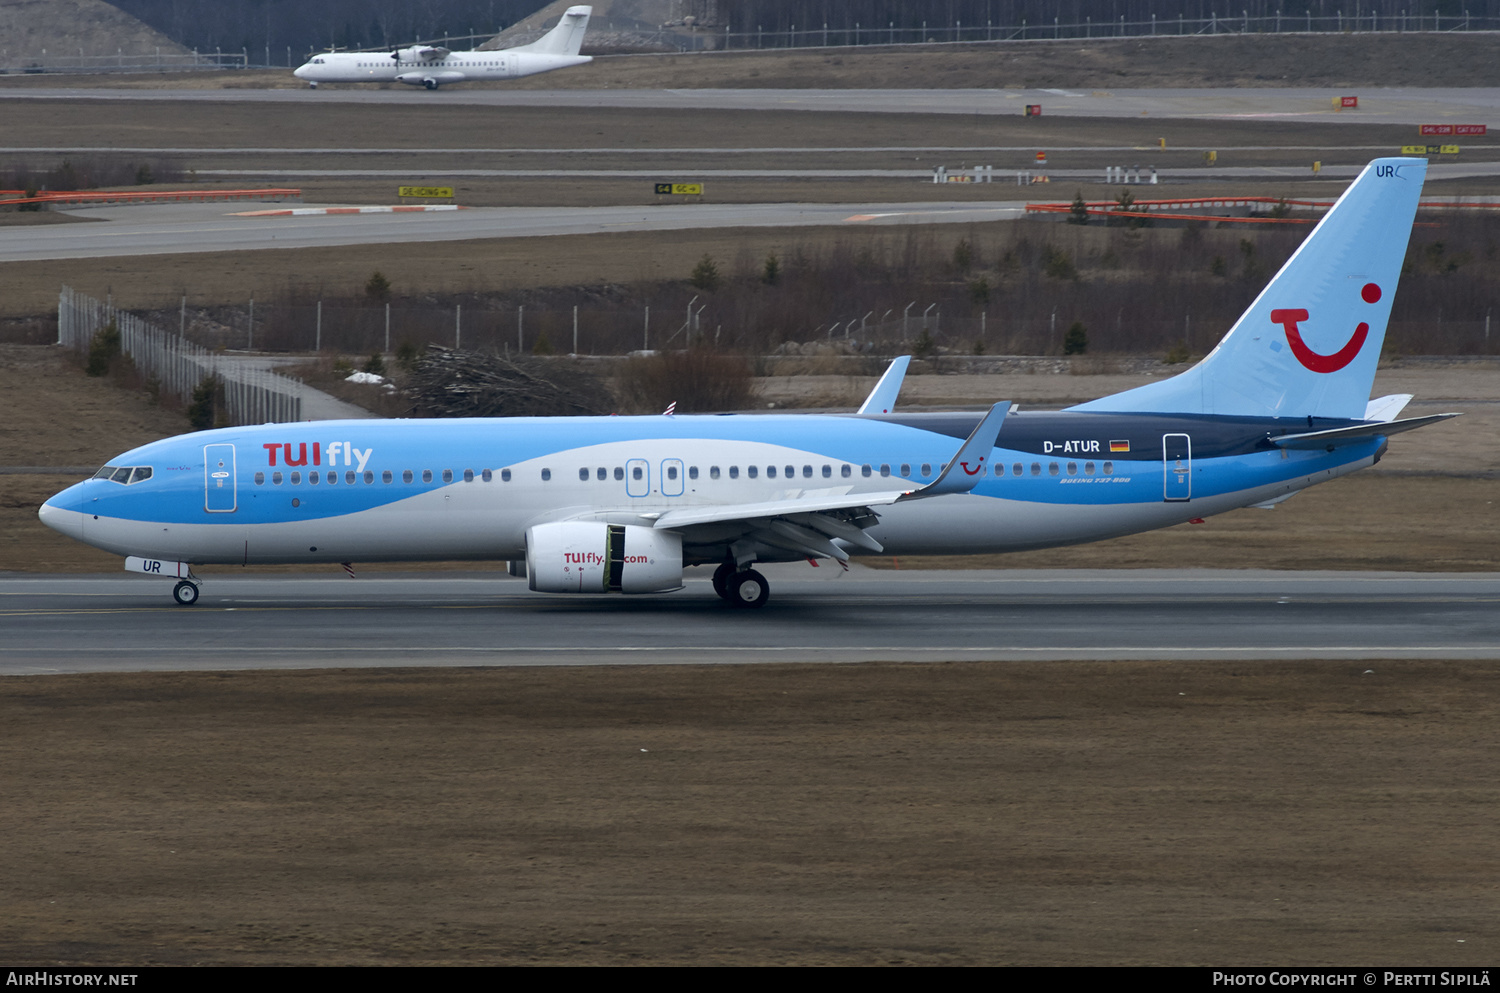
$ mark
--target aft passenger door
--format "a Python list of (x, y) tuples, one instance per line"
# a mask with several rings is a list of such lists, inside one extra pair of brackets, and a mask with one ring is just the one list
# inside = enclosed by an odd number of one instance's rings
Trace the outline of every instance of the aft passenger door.
[(1164, 502), (1187, 501), (1191, 499), (1191, 444), (1189, 434), (1165, 434), (1163, 441)]
[(237, 508), (235, 449), (234, 444), (212, 444), (204, 447), (205, 463), (205, 512), (220, 513), (234, 512)]

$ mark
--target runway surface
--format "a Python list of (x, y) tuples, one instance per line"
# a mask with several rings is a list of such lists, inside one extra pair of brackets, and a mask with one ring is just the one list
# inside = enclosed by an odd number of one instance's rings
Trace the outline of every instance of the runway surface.
[[(462, 86), (437, 91), (366, 88), (348, 85), (306, 89), (226, 90), (144, 90), (63, 88), (0, 89), (0, 99), (221, 102), (380, 104), (432, 106), (473, 105), (496, 107), (575, 107), (637, 109), (696, 109), (990, 115), (1021, 115), (1026, 104), (1040, 104), (1047, 116), (1203, 118), (1207, 119), (1275, 119), (1357, 123), (1420, 123), (1453, 121), (1491, 124), (1500, 106), (1500, 88), (1389, 88), (1343, 87), (1252, 89), (1226, 88), (1083, 90), (1043, 89), (863, 90), (699, 89), (651, 90), (516, 90)], [(1332, 97), (1357, 94), (1361, 102), (1358, 111), (1335, 111)]]
[(108, 671), (356, 667), (992, 660), (1121, 660), (1472, 659), (1500, 659), (1500, 574), (1301, 573), (1258, 571), (875, 571), (856, 566), (848, 573), (796, 564), (764, 567), (774, 589), (770, 605), (759, 611), (730, 610), (712, 594), (706, 570), (693, 570), (684, 592), (640, 597), (565, 597), (528, 593), (524, 581), (493, 573), (364, 574), (358, 578), (260, 574), (206, 577), (197, 607), (172, 605), (169, 583), (132, 576), (0, 576), (1, 675)]
[(481, 208), (448, 213), (371, 214), (276, 217), (241, 217), (236, 212), (263, 209), (260, 205), (191, 204), (94, 208), (75, 213), (111, 223), (0, 227), (0, 262), (323, 246), (368, 243), (396, 243), (616, 232), (677, 230), (697, 228), (772, 227), (845, 224), (964, 223), (1011, 219), (1022, 215), (1024, 202), (998, 202), (982, 204), (942, 203), (864, 204), (682, 204), (606, 207)]

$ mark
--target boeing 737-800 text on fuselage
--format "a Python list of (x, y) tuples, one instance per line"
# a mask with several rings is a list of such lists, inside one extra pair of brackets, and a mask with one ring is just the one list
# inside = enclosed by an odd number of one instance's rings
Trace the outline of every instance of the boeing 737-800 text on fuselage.
[(588, 6), (569, 7), (555, 28), (533, 43), (505, 50), (454, 52), (441, 47), (419, 45), (389, 52), (363, 52), (331, 53), (315, 56), (293, 72), (315, 89), (319, 83), (400, 82), (433, 90), (444, 84), (467, 81), (510, 79), (588, 63), (592, 57), (579, 54), (592, 9)]
[(845, 415), (754, 415), (330, 421), (217, 429), (148, 444), (114, 459), (95, 476), (49, 499), (39, 512), (45, 524), (87, 543), (127, 557), (127, 570), (177, 578), (176, 599), (189, 604), (199, 597), (192, 564), (524, 559), (532, 590), (555, 593), (648, 593), (680, 589), (686, 565), (718, 564), (714, 589), (735, 607), (765, 604), (770, 589), (754, 563), (857, 556), (1000, 552), (1080, 543), (1161, 528), (1242, 507), (1274, 505), (1308, 486), (1372, 465), (1385, 453), (1387, 437), (1452, 415), (1397, 419), (1409, 396), (1368, 399), (1427, 165), (1424, 160), (1391, 158), (1370, 163), (1207, 358), (1181, 375), (1058, 412), (1018, 412), (1001, 402), (986, 413), (893, 413), (907, 359), (896, 360), (859, 412)]

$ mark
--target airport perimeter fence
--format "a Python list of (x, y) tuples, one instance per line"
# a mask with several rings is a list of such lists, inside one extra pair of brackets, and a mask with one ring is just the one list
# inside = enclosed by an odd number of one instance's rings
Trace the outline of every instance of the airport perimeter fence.
[[(1179, 347), (1203, 355), (1229, 329), (1238, 313), (1193, 314), (1184, 310), (1179, 317), (1130, 319), (1118, 302), (1073, 308), (992, 304), (986, 309), (948, 298), (837, 316), (820, 323), (813, 319), (760, 320), (747, 325), (734, 306), (700, 298), (687, 305), (611, 308), (442, 306), (324, 305), (255, 302), (253, 307), (221, 306), (204, 313), (211, 319), (184, 321), (188, 335), (211, 352), (225, 349), (343, 356), (357, 368), (377, 354), (387, 363), (432, 345), (501, 354), (622, 356), (637, 352), (706, 347), (750, 355), (785, 356), (838, 354), (888, 356), (929, 348), (959, 354), (1062, 356), (1070, 328), (1083, 324), (1090, 353), (1160, 354)], [(1394, 354), (1489, 355), (1500, 353), (1500, 327), (1492, 334), (1487, 304), (1467, 300), (1462, 319), (1444, 318), (1441, 307), (1418, 318), (1392, 319), (1386, 349)]]
[(89, 74), (183, 72), (211, 69), (245, 69), (251, 66), (248, 52), (180, 53), (163, 52), (105, 55), (96, 55), (30, 52), (13, 54), (0, 49), (0, 74)]
[(1277, 13), (1253, 18), (1246, 11), (1240, 16), (1189, 18), (1183, 16), (1127, 21), (1123, 15), (1117, 20), (1062, 22), (1059, 15), (1048, 21), (1012, 24), (922, 21), (920, 25), (874, 24), (789, 26), (787, 30), (747, 30), (732, 24), (704, 31), (705, 41), (684, 47), (717, 48), (728, 50), (885, 45), (952, 44), (981, 42), (1237, 34), (1378, 33), (1488, 31), (1500, 29), (1500, 18), (1431, 12), (1403, 11), (1395, 15), (1366, 10), (1350, 16), (1340, 12), (1315, 17), (1310, 10), (1304, 15)]
[(112, 323), (119, 335), (119, 351), (133, 362), (139, 374), (161, 392), (187, 405), (193, 402), (195, 393), (206, 380), (214, 380), (223, 400), (220, 409), (230, 425), (299, 421), (302, 407), (300, 383), (234, 357), (218, 354), (135, 316), (64, 286), (59, 298), (57, 343), (87, 356), (98, 334)]
[[(594, 18), (589, 33), (607, 32), (607, 45), (628, 36), (642, 45), (686, 52), (951, 44), (990, 42), (1124, 38), (1131, 37), (1256, 34), (1467, 32), (1500, 30), (1500, 17), (1471, 16), (1467, 10), (1454, 13), (1415, 10), (1384, 14), (1371, 10), (1314, 15), (1310, 10), (1302, 15), (1279, 12), (1262, 16), (1216, 16), (1198, 18), (1153, 16), (1144, 20), (1091, 20), (1062, 22), (1059, 15), (1050, 20), (1010, 24), (922, 21), (916, 24), (843, 24), (789, 25), (785, 28), (748, 27), (730, 21), (720, 25), (703, 25), (686, 33), (663, 30), (617, 34), (607, 18)], [(432, 38), (405, 44), (436, 45), (458, 50), (478, 47), (496, 37), (492, 32)], [(545, 26), (509, 39), (509, 44), (525, 44), (540, 38), (549, 29)], [(395, 46), (386, 44), (359, 51), (388, 51)], [(590, 51), (590, 39), (585, 39), (584, 50)], [(611, 54), (604, 47), (594, 54)]]

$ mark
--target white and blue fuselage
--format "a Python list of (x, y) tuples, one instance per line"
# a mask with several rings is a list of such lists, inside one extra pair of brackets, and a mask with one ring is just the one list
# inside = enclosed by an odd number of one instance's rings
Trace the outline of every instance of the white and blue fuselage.
[[(119, 554), (197, 563), (263, 563), (525, 558), (527, 529), (551, 522), (589, 520), (648, 525), (673, 510), (840, 497), (913, 489), (933, 481), (980, 419), (980, 414), (769, 415), (341, 421), (220, 429), (152, 443), (119, 456), (104, 471), (47, 501), (42, 518), (60, 531)], [(1010, 414), (973, 490), (884, 508), (867, 532), (887, 554), (954, 554), (1010, 551), (1084, 542), (1144, 531), (1280, 498), (1311, 484), (1372, 464), (1385, 441), (1377, 435), (1329, 452), (1278, 448), (1267, 438), (1309, 430), (1307, 420), (1056, 412)], [(745, 529), (712, 522), (683, 531), (686, 563), (722, 561)], [(764, 547), (757, 561), (804, 558), (798, 550)], [(136, 483), (108, 478), (142, 466), (151, 471)], [(1319, 429), (1352, 423), (1318, 421)]]

